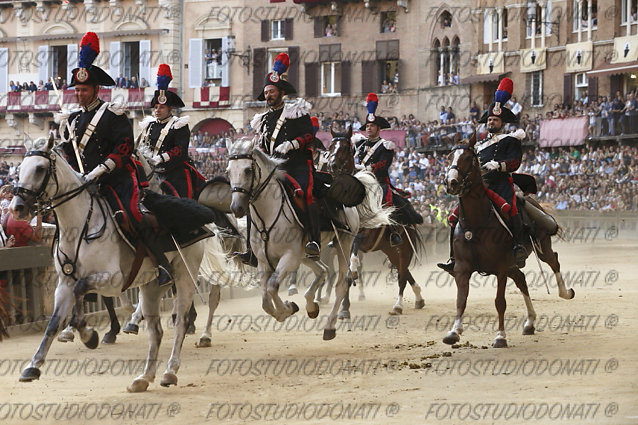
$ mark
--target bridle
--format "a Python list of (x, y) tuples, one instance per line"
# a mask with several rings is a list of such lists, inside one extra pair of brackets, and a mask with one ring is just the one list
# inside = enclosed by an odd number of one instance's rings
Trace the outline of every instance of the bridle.
[[(236, 154), (229, 156), (228, 161), (247, 159), (251, 159), (251, 183), (248, 189), (240, 186), (231, 186), (231, 193), (237, 193), (235, 192), (243, 193), (249, 196), (250, 200), (248, 201), (251, 203), (258, 198), (274, 175), (274, 174), (278, 168), (274, 167), (263, 182), (256, 188), (254, 188), (255, 182), (261, 180), (262, 174), (261, 167), (257, 166), (252, 153), (248, 153), (244, 154)], [(260, 174), (256, 180), (256, 171)]]
[(477, 154), (473, 146), (466, 145), (456, 145), (452, 148), (452, 152), (459, 150), (465, 150), (469, 151), (472, 155), (472, 165), (464, 174), (461, 179), (460, 170), (456, 164), (453, 164), (448, 167), (446, 173), (446, 177), (450, 170), (456, 169), (459, 173), (460, 180), (459, 185), (459, 191), (458, 195), (459, 197), (464, 195), (470, 190), (479, 184), (482, 184), (482, 177), (477, 181), (472, 181), (471, 178), (473, 169), (479, 162)]
[(43, 157), (49, 161), (49, 166), (41, 184), (37, 190), (33, 190), (19, 185), (15, 186), (13, 192), (14, 196), (18, 196), (25, 200), (29, 198), (35, 199), (33, 205), (37, 207), (35, 213), (42, 213), (50, 209), (53, 209), (63, 204), (77, 196), (91, 184), (90, 182), (85, 183), (75, 188), (56, 196), (50, 197), (45, 190), (52, 176), (55, 183), (55, 189), (54, 193), (57, 194), (60, 188), (56, 173), (56, 157), (55, 152), (44, 151), (38, 150), (32, 150), (25, 153), (25, 158), (33, 156)]
[[(345, 144), (348, 148), (348, 153), (351, 154), (352, 150), (351, 144), (352, 145), (350, 138), (342, 136), (336, 136), (331, 141), (331, 147), (335, 147), (337, 142), (349, 142)], [(333, 172), (333, 164), (336, 157), (337, 152), (335, 148), (334, 152), (333, 150), (328, 157), (328, 163), (327, 161), (328, 169), (332, 175)], [(343, 164), (341, 170), (342, 172), (348, 164)]]

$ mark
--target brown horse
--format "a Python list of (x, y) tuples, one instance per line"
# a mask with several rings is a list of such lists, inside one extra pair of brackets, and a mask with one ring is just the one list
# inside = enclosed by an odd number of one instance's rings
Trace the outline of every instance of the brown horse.
[[(476, 271), (488, 275), (497, 275), (497, 291), (495, 303), (499, 319), (499, 328), (493, 346), (497, 348), (507, 347), (504, 325), (504, 316), (506, 308), (505, 293), (507, 278), (512, 278), (523, 295), (527, 309), (527, 320), (524, 325), (523, 335), (534, 335), (534, 323), (536, 314), (533, 308), (524, 273), (517, 267), (512, 247), (513, 243), (512, 237), (497, 216), (491, 202), (485, 193), (479, 160), (474, 148), (476, 141), (476, 134), (467, 143), (454, 146), (449, 157), (450, 164), (446, 174), (447, 193), (459, 196), (459, 221), (454, 233), (453, 246), (456, 260), (453, 272), (457, 287), (456, 316), (454, 325), (442, 341), (449, 345), (459, 341), (463, 328), (462, 321), (469, 290), (469, 281), (472, 273)], [(551, 237), (559, 231), (557, 224), (552, 230), (535, 225), (534, 246), (540, 259), (551, 267), (555, 275), (561, 298), (570, 299), (574, 297), (573, 289), (567, 290), (560, 272), (560, 266), (557, 253), (552, 250)], [(533, 249), (531, 239), (525, 246), (528, 253)]]
[[(401, 226), (400, 235), (404, 242), (394, 248), (390, 243), (390, 229), (387, 225), (379, 228), (363, 229), (355, 238), (352, 250), (353, 256), (358, 256), (358, 251), (367, 252), (381, 251), (386, 255), (392, 266), (396, 268), (398, 272), (399, 293), (395, 304), (389, 314), (403, 314), (403, 296), (406, 285), (409, 281), (415, 295), (415, 309), (423, 309), (425, 302), (421, 295), (421, 289), (409, 271), (410, 264), (414, 256), (423, 248), (422, 240), (415, 226)], [(326, 156), (327, 170), (334, 176), (342, 173), (353, 174), (354, 170), (354, 147), (351, 140), (352, 132), (351, 126), (346, 133), (337, 133), (332, 130), (332, 141)], [(347, 293), (339, 318), (347, 318), (350, 304)], [(353, 271), (353, 279), (358, 278), (358, 271)]]

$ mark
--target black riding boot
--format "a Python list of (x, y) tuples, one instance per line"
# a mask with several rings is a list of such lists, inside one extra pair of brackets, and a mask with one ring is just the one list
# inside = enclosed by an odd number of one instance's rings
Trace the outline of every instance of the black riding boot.
[(449, 241), (450, 255), (449, 259), (447, 263), (438, 263), (437, 266), (442, 269), (448, 272), (448, 273), (452, 273), (454, 269), (455, 263), (454, 253), (453, 248), (454, 234), (455, 230), (455, 226), (453, 226), (452, 228), (451, 226)]
[(307, 212), (307, 218), (306, 229), (308, 233), (308, 242), (305, 247), (305, 251), (306, 257), (316, 257), (320, 255), (320, 242), (321, 238), (320, 221), (320, 207), (315, 201), (312, 204), (308, 205)]
[(516, 260), (517, 267), (522, 268), (525, 266), (525, 261), (528, 255), (528, 254), (524, 246), (525, 242), (525, 237), (521, 215), (518, 214), (510, 218), (512, 232), (514, 240), (514, 252)]
[(257, 259), (254, 254), (251, 248), (250, 242), (251, 220), (250, 215), (247, 215), (247, 219), (246, 246), (247, 250), (244, 252), (233, 252), (233, 256), (239, 257), (240, 260), (245, 264), (253, 267), (257, 267), (258, 263)]
[(158, 269), (158, 283), (160, 287), (174, 283), (173, 282), (172, 272), (173, 273), (172, 267), (168, 261), (161, 247), (161, 237), (155, 229), (147, 215), (143, 215), (143, 218), (140, 224), (138, 233), (149, 254), (155, 263)]
[(400, 235), (400, 226), (390, 226), (390, 245), (393, 247), (400, 245), (403, 241)]

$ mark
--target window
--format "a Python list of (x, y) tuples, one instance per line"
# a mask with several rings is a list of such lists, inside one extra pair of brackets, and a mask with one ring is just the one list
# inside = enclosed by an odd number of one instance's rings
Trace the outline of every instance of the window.
[(51, 77), (55, 78), (59, 77), (66, 80), (67, 74), (67, 45), (61, 46), (51, 46), (51, 52), (49, 58), (51, 62)]
[(627, 22), (627, 7), (629, 1), (631, 11), (630, 14), (630, 24), (634, 24), (638, 22), (637, 18), (637, 12), (638, 0), (621, 0), (621, 24), (626, 26)]
[(123, 72), (123, 76), (129, 79), (133, 76), (139, 77), (140, 65), (139, 59), (140, 57), (140, 47), (139, 42), (124, 42), (124, 53)]
[(448, 28), (452, 26), (452, 16), (448, 11), (444, 11), (440, 16), (439, 18), (439, 22), (441, 26), (442, 29)]
[(543, 106), (542, 99), (542, 71), (536, 71), (531, 73), (531, 85), (530, 102), (532, 106)]
[(271, 40), (284, 40), (285, 38), (285, 20), (275, 20), (271, 21)]
[(392, 33), (396, 32), (396, 12), (394, 11), (381, 12), (381, 33)]
[[(499, 10), (493, 9), (484, 11), (484, 44), (489, 44), (490, 32), (490, 25), (491, 27), (492, 42), (498, 42), (501, 38), (501, 26), (499, 21), (500, 17), (498, 11)], [(502, 31), (503, 41), (507, 41), (507, 9), (503, 9), (502, 14)]]
[(338, 29), (338, 16), (324, 16), (323, 19), (323, 37), (334, 37), (339, 36)]
[(289, 54), (288, 49), (286, 48), (277, 48), (275, 49), (269, 49), (268, 52), (266, 65), (267, 69), (266, 72), (269, 73), (272, 69), (272, 67), (275, 61), (275, 59), (281, 52)]
[[(527, 15), (526, 19), (527, 23), (527, 38), (530, 38), (532, 33), (532, 26), (535, 26), (535, 31), (534, 32), (536, 36), (540, 36), (541, 32), (542, 22), (543, 15), (542, 14), (541, 6), (533, 2), (531, 6), (527, 8)], [(548, 0), (545, 9), (545, 35), (551, 35), (552, 22), (551, 15), (551, 0)]]
[(219, 86), (221, 81), (213, 81), (216, 80), (221, 80), (222, 76), (222, 38), (216, 39), (208, 39), (204, 40), (204, 53), (205, 73), (204, 73), (207, 86)]
[(583, 100), (587, 92), (588, 86), (588, 80), (585, 73), (579, 73), (575, 75), (575, 100)]
[(399, 60), (389, 60), (387, 61), (381, 61), (381, 71), (380, 75), (381, 75), (383, 79), (381, 83), (380, 93), (394, 93), (398, 92), (399, 76), (399, 68), (398, 70)]
[(325, 62), (321, 64), (321, 96), (335, 96), (340, 95), (341, 87), (341, 66), (340, 62)]
[[(589, 25), (588, 18), (588, 3), (591, 4), (591, 13), (592, 29), (597, 29), (597, 0), (582, 0), (582, 7), (580, 19), (581, 23), (581, 29), (586, 31)], [(573, 20), (573, 30), (575, 33), (578, 29), (578, 0), (574, 0), (573, 7), (574, 7)]]

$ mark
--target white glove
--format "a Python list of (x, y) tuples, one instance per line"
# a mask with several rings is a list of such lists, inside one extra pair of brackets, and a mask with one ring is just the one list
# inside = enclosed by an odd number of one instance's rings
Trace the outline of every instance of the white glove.
[(499, 170), (501, 168), (501, 164), (499, 162), (492, 160), (484, 164), (482, 168), (491, 171)]
[(297, 149), (299, 148), (299, 144), (298, 141), (294, 140), (295, 141), (286, 141), (280, 145), (276, 148), (275, 147), (275, 152), (284, 155), (290, 151), (290, 150)]
[(70, 116), (71, 113), (67, 110), (66, 109), (62, 109), (59, 113), (54, 114), (54, 122), (59, 124), (62, 123), (66, 122)]
[(164, 162), (167, 162), (170, 157), (167, 153), (162, 153), (164, 154), (157, 155), (149, 159), (149, 164), (154, 167)]
[(89, 173), (86, 175), (85, 180), (87, 182), (95, 181), (96, 180), (101, 176), (106, 173), (109, 172), (109, 168), (105, 165), (101, 164), (96, 167)]
[(355, 169), (358, 170), (364, 170), (366, 167), (362, 164), (355, 164)]

